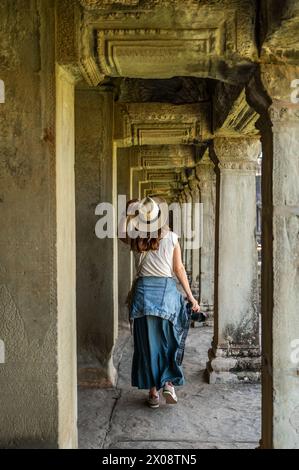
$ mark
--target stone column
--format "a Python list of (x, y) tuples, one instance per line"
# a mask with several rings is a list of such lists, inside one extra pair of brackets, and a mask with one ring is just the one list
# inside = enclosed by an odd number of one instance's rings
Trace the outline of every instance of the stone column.
[[(184, 189), (185, 199), (184, 201), (186, 205), (185, 206), (185, 213), (184, 217), (185, 229), (185, 236), (189, 235), (188, 234), (188, 229), (192, 228), (192, 194), (188, 185), (186, 185)], [(185, 251), (185, 266), (189, 281), (191, 281), (192, 265), (192, 249), (188, 248), (188, 244), (186, 242)]]
[(77, 381), (76, 358), (76, 293), (74, 151), (74, 81), (71, 75), (55, 63), (55, 40), (56, 36), (54, 2), (47, 0), (41, 2), (4, 0), (1, 4), (0, 27), (0, 42), (5, 66), (1, 57), (1, 78), (5, 84), (5, 103), (0, 103), (0, 217), (1, 221), (0, 246), (0, 340), (5, 349), (5, 363), (0, 365), (1, 408), (0, 413), (0, 448), (75, 448), (77, 444)]
[(217, 252), (216, 256), (217, 264), (215, 283), (215, 318), (214, 335), (207, 368), (210, 383), (238, 381), (256, 381), (259, 377), (260, 360), (259, 337), (259, 327), (257, 305), (257, 251), (255, 237), (256, 211), (256, 192), (255, 179), (256, 161), (259, 154), (260, 142), (256, 139), (239, 139), (217, 138), (214, 142), (215, 151), (219, 161), (220, 178), (219, 197), (218, 243), (216, 247)]
[(183, 242), (184, 244), (183, 235), (183, 212), (182, 208), (183, 202), (183, 194), (184, 193), (180, 192), (178, 198), (178, 202), (180, 206), (180, 237), (179, 239), (182, 255), (183, 258)]
[(116, 160), (115, 150), (113, 146), (113, 115), (114, 95), (111, 89), (93, 89), (85, 88), (77, 91), (76, 96), (76, 186), (77, 254), (77, 320), (79, 364), (79, 382), (83, 385), (101, 386), (107, 382), (114, 383), (115, 379), (115, 371), (112, 359), (112, 353), (117, 334), (118, 318), (117, 271), (117, 238), (108, 238), (100, 239), (96, 237), (95, 226), (100, 217), (95, 215), (95, 209), (99, 203), (113, 203), (115, 207), (115, 182)]
[[(273, 179), (272, 183), (273, 195), (273, 316), (272, 322), (273, 386), (273, 448), (299, 448), (299, 399), (298, 395), (299, 385), (299, 261), (299, 162), (298, 154), (299, 142), (299, 106), (294, 107), (275, 101), (270, 110), (270, 115), (273, 126)], [(263, 296), (270, 295), (269, 291), (264, 291), (265, 287), (263, 279)]]
[(209, 152), (207, 151), (200, 163), (197, 167), (196, 172), (199, 184), (203, 214), (203, 240), (200, 252), (201, 263), (200, 282), (200, 301), (201, 309), (208, 314), (208, 318), (212, 320), (214, 309), (214, 290), (215, 238), (215, 214), (216, 192), (216, 176), (214, 170), (214, 165), (209, 158)]
[[(263, 66), (257, 82), (253, 79), (248, 91), (251, 103), (261, 115), (258, 125), (261, 132), (263, 157), (262, 162), (262, 280), (261, 300), (262, 320), (262, 350), (263, 356), (262, 379), (262, 448), (299, 449), (299, 317), (298, 313), (299, 297), (299, 245), (298, 241), (299, 225), (299, 160), (298, 156), (299, 140), (299, 104), (298, 89), (292, 88), (293, 80), (299, 79), (299, 67), (276, 66)], [(260, 86), (261, 80), (263, 85), (262, 90)]]
[(185, 193), (183, 189), (180, 196), (181, 208), (182, 221), (181, 219), (181, 242), (182, 260), (186, 268), (186, 259), (185, 238), (186, 217), (185, 205), (186, 199)]
[[(191, 271), (192, 275), (191, 287), (192, 287), (193, 294), (197, 299), (199, 296), (200, 274), (200, 247), (196, 247), (192, 249), (192, 267)], [(200, 197), (199, 182), (196, 178), (190, 179), (189, 186), (191, 191), (193, 208), (192, 207), (193, 230), (195, 229), (194, 225), (195, 221), (199, 214), (195, 212), (200, 210), (198, 205), (200, 202)]]

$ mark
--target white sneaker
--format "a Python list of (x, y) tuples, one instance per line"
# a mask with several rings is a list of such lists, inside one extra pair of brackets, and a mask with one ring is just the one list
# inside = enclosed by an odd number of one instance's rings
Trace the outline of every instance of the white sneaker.
[(149, 395), (149, 397), (147, 401), (147, 403), (149, 407), (154, 409), (159, 407), (159, 393), (157, 396)]
[(163, 395), (165, 399), (167, 404), (177, 404), (178, 399), (177, 398), (174, 387), (166, 383), (163, 389)]

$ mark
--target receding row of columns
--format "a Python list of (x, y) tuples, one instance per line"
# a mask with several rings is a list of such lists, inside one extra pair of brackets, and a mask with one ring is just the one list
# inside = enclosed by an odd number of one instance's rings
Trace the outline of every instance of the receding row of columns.
[[(75, 82), (69, 73), (55, 66), (55, 35), (53, 2), (46, 0), (38, 8), (33, 4), (32, 11), (37, 20), (33, 31), (27, 31), (28, 44), (38, 55), (39, 70), (34, 62), (26, 61), (22, 44), (24, 33), (17, 35), (14, 49), (16, 64), (10, 62), (2, 77), (7, 85), (6, 103), (2, 105), (6, 129), (22, 129), (19, 133), (5, 132), (2, 143), (7, 162), (3, 167), (1, 202), (5, 223), (2, 227), (0, 337), (6, 348), (6, 359), (1, 376), (2, 406), (0, 433), (1, 446), (75, 447), (77, 442), (76, 413), (76, 358), (75, 317), (77, 321), (79, 380), (83, 385), (103, 386), (103, 377), (111, 385), (116, 377), (112, 357), (119, 322), (117, 305), (119, 294), (127, 293), (132, 271), (129, 256), (122, 255), (114, 239), (100, 240), (95, 237), (96, 207), (100, 201), (116, 201), (116, 171), (122, 167), (122, 150), (116, 150), (114, 140), (114, 95), (110, 89), (76, 89), (76, 105), (74, 109)], [(299, 68), (278, 66), (264, 74), (265, 65), (260, 65), (259, 78), (248, 85), (248, 97), (260, 116), (259, 126), (263, 151), (262, 276), (262, 448), (298, 448), (299, 420), (298, 376), (299, 296), (298, 242), (299, 172), (299, 105), (290, 102), (290, 82), (299, 76)], [(204, 240), (213, 240), (214, 247), (203, 243), (200, 253), (200, 291), (202, 307), (214, 309), (214, 339), (209, 363), (211, 380), (244, 378), (249, 371), (255, 377), (259, 350), (255, 297), (256, 291), (256, 255), (254, 241), (255, 207), (253, 159), (257, 156), (258, 144), (244, 137), (240, 139), (215, 138), (213, 159), (217, 170), (209, 163), (200, 162), (196, 171), (204, 212)], [(16, 73), (23, 77), (23, 63), (28, 65), (26, 74), (29, 92), (25, 98), (27, 112), (24, 116), (24, 86), (15, 80)], [(133, 196), (131, 162), (122, 183), (124, 192)], [(213, 216), (215, 220), (215, 237), (211, 236)], [(76, 206), (76, 244), (74, 230), (75, 202)], [(192, 272), (192, 259), (184, 254)], [(77, 309), (75, 295), (75, 275), (77, 279)], [(41, 23), (42, 37), (36, 27)], [(74, 185), (74, 156), (76, 181)], [(75, 244), (77, 268), (74, 261)]]
[[(191, 200), (203, 202), (203, 243), (199, 252), (183, 249), (183, 256), (187, 269), (191, 274), (193, 287), (198, 285), (203, 310), (214, 313), (214, 335), (207, 365), (209, 382), (254, 381), (259, 379), (260, 371), (259, 314), (257, 304), (258, 281), (257, 276), (257, 255), (255, 235), (256, 221), (256, 206), (255, 187), (256, 161), (260, 151), (260, 140), (256, 137), (216, 137), (207, 155), (196, 166), (195, 183), (187, 180), (178, 200), (183, 203)], [(263, 393), (263, 447), (296, 445), (298, 402), (295, 391), (298, 382), (297, 367), (291, 361), (292, 341), (299, 337), (298, 320), (296, 315), (298, 270), (297, 263), (298, 247), (296, 243), (298, 232), (296, 205), (299, 201), (295, 178), (299, 174), (296, 153), (298, 122), (297, 109), (276, 106), (268, 118), (274, 125), (273, 132), (262, 115), (261, 119), (266, 125), (261, 129), (263, 157), (263, 258), (262, 291), (263, 356), (262, 367)], [(135, 163), (129, 147), (117, 150), (118, 191), (131, 197), (140, 197), (138, 190), (138, 175), (133, 170)], [(119, 306), (123, 305), (124, 296), (132, 279), (132, 264), (125, 247), (119, 249), (118, 269), (110, 262), (109, 286), (112, 281), (111, 269), (115, 269), (114, 276), (118, 276)], [(95, 309), (94, 319), (109, 337), (110, 322), (116, 322), (113, 293), (107, 301), (104, 279), (102, 284), (94, 284), (100, 297), (105, 296), (105, 309), (101, 300), (99, 310)], [(111, 358), (112, 342), (106, 342), (99, 336), (94, 343), (101, 346), (101, 354)], [(108, 178), (112, 170), (100, 161), (108, 157), (102, 153), (98, 163), (102, 178)], [(100, 249), (95, 263), (100, 271), (107, 270), (107, 260)], [(107, 126), (107, 118), (98, 121), (99, 130)], [(119, 319), (126, 320), (126, 311), (120, 307)], [(109, 259), (116, 256), (114, 244)], [(106, 185), (108, 193), (112, 187)], [(99, 192), (100, 199), (105, 196)]]
[[(200, 164), (197, 165), (195, 174), (185, 185), (179, 199), (182, 206), (187, 202), (201, 202), (203, 213), (202, 223), (203, 241), (200, 249), (190, 249), (182, 238), (183, 259), (195, 295), (199, 294), (199, 298), (203, 311), (209, 313), (210, 325), (213, 314), (215, 297), (214, 335), (207, 366), (208, 379), (210, 383), (249, 381), (258, 381), (260, 376), (259, 315), (257, 303), (258, 294), (256, 230), (256, 171), (257, 159), (260, 153), (260, 139), (244, 138), (216, 138), (212, 148), (206, 152)], [(193, 222), (183, 217), (183, 223), (187, 228)]]

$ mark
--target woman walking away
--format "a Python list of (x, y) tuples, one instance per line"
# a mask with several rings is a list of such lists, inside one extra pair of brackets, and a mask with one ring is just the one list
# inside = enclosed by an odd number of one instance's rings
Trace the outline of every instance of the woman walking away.
[(166, 223), (165, 210), (166, 204), (162, 199), (146, 197), (143, 201), (133, 200), (128, 202), (126, 213), (120, 222), (120, 239), (129, 245), (134, 254), (136, 267), (136, 278), (131, 291), (129, 310), (130, 319), (133, 323), (134, 349), (131, 378), (133, 386), (143, 389), (149, 389), (148, 405), (152, 408), (158, 408), (160, 400), (159, 391), (163, 389), (162, 394), (168, 404), (177, 404), (177, 398), (174, 386), (183, 385), (185, 381), (179, 355), (182, 354), (181, 345), (182, 334), (186, 325), (186, 305), (182, 294), (177, 290), (175, 276), (180, 282), (192, 307), (193, 311), (198, 312), (201, 308), (192, 294), (181, 257), (181, 251), (177, 234), (171, 231)]

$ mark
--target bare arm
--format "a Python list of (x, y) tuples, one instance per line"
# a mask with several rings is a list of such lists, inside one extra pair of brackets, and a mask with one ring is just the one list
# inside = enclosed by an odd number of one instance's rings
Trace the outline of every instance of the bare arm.
[(188, 301), (192, 303), (192, 310), (196, 312), (200, 311), (200, 307), (197, 301), (193, 296), (190, 287), (189, 283), (183, 263), (182, 264), (181, 249), (179, 243), (177, 243), (174, 249), (173, 260), (173, 270), (175, 274), (180, 282), (187, 296), (188, 300)]
[(118, 226), (118, 238), (123, 242), (127, 244), (131, 244), (130, 231), (129, 229), (130, 225), (130, 220), (135, 217), (137, 210), (138, 212), (139, 203), (138, 199), (130, 200), (127, 204), (126, 210), (121, 214), (121, 217)]
[(118, 229), (118, 236), (119, 240), (127, 244), (131, 243), (127, 233), (127, 217), (126, 213), (123, 213), (119, 222)]

